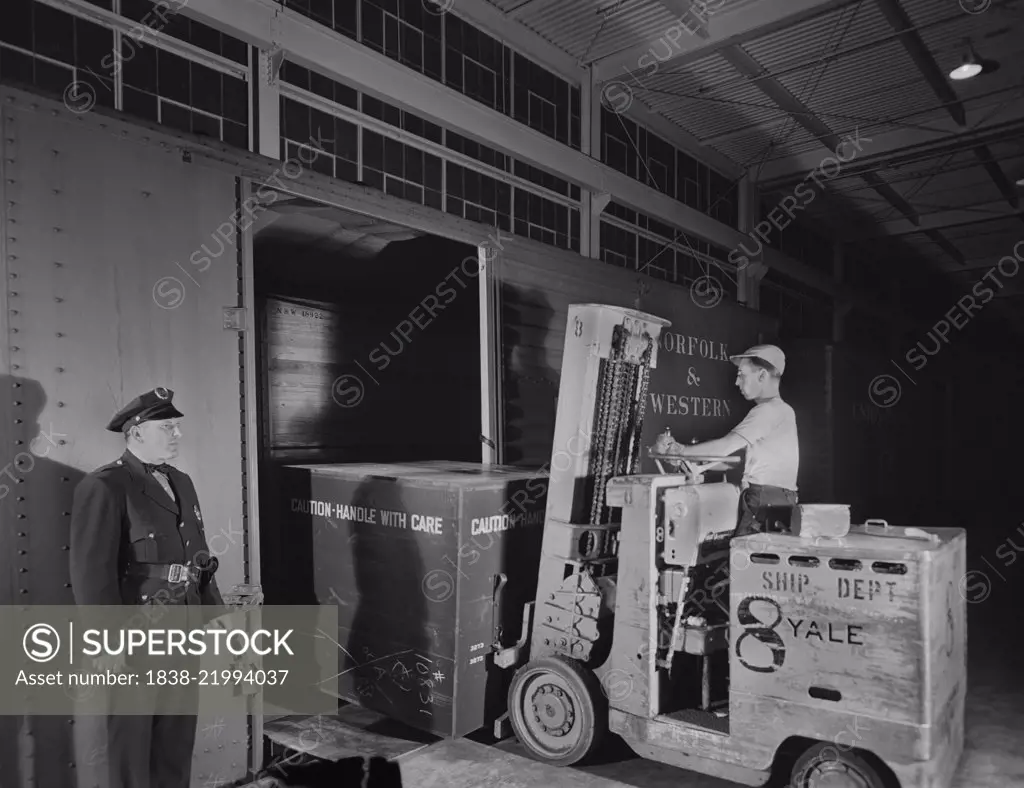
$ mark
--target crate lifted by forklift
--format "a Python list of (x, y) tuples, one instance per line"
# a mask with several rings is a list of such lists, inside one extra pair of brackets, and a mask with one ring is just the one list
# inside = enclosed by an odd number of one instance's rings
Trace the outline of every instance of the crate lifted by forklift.
[(748, 785), (763, 785), (779, 767), (790, 770), (792, 788), (947, 788), (963, 751), (966, 683), (966, 616), (957, 581), (964, 575), (966, 538), (963, 529), (899, 528), (880, 523), (815, 530), (813, 509), (802, 510), (804, 526), (734, 539), (740, 489), (726, 482), (705, 482), (704, 471), (738, 458), (688, 458), (678, 473), (639, 475), (644, 404), (665, 320), (635, 311), (600, 305), (573, 305), (569, 311), (553, 452), (575, 461), (551, 465), (537, 597), (524, 611), (522, 636), (513, 648), (494, 647), (495, 666), (516, 670), (509, 689), (507, 719), (517, 737), (536, 758), (562, 767), (582, 762), (597, 749), (605, 732), (617, 733), (639, 756)]

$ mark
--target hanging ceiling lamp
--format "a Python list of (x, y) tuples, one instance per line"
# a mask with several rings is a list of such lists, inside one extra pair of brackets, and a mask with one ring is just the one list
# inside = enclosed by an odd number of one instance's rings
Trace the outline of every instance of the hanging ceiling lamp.
[(996, 61), (984, 59), (978, 55), (969, 39), (965, 39), (961, 64), (948, 73), (951, 79), (960, 81), (972, 78), (980, 74), (992, 73), (998, 69), (1000, 64)]

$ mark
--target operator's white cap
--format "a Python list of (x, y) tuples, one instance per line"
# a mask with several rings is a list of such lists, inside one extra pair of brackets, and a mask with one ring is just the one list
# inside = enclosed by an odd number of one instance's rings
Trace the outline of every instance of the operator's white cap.
[(771, 364), (777, 371), (780, 375), (784, 372), (785, 366), (785, 355), (781, 349), (774, 345), (755, 345), (741, 354), (730, 356), (730, 361), (737, 365), (741, 359), (748, 358), (757, 358)]

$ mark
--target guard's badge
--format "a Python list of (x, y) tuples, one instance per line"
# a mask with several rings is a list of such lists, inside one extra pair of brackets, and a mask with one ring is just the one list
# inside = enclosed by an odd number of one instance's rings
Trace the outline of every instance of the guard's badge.
[(202, 518), (198, 504), (194, 505), (194, 513), (197, 520), (201, 523), (202, 523)]
[(163, 387), (157, 387), (154, 391), (154, 393), (159, 399), (164, 400), (169, 399), (170, 395), (167, 389)]

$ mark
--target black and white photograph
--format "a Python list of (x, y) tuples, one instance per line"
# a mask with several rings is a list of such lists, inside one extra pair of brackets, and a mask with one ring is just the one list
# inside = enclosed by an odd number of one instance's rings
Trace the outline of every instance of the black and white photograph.
[(0, 788), (1024, 788), (1024, 406), (1024, 22), (1024, 0), (0, 0), (0, 632)]

